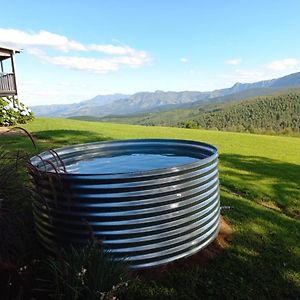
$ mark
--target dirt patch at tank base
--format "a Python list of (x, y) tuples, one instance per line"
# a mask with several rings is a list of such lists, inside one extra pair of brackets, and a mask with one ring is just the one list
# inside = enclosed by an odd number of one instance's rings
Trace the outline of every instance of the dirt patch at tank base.
[(209, 245), (195, 254), (185, 258), (180, 259), (171, 263), (158, 267), (143, 270), (139, 270), (134, 272), (138, 277), (146, 279), (158, 279), (163, 277), (166, 273), (170, 272), (183, 271), (195, 266), (196, 265), (204, 265), (208, 263), (217, 256), (229, 246), (229, 242), (233, 239), (233, 230), (230, 224), (221, 216), (220, 229), (219, 233), (215, 240)]

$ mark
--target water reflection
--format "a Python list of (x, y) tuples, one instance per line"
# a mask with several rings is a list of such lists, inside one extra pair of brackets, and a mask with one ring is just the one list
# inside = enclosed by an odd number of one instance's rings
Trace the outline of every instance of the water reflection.
[(69, 173), (95, 174), (100, 173), (119, 173), (134, 172), (145, 171), (162, 168), (167, 168), (176, 166), (186, 164), (192, 163), (197, 161), (197, 159), (192, 157), (186, 156), (179, 156), (168, 154), (131, 154), (129, 155), (124, 155), (109, 157), (95, 157), (78, 161), (71, 163), (66, 166), (68, 174)]

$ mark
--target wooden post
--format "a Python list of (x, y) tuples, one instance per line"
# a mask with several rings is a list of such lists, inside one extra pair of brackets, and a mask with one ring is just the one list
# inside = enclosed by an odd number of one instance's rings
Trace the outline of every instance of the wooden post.
[(4, 73), (3, 64), (2, 59), (0, 63), (1, 63), (1, 72)]
[(17, 96), (17, 88), (16, 77), (15, 70), (14, 55), (14, 51), (10, 54), (11, 58), (11, 62), (13, 77), (14, 87), (15, 91), (15, 95), (14, 95), (13, 98), (13, 103), (15, 107), (15, 97), (16, 94)]

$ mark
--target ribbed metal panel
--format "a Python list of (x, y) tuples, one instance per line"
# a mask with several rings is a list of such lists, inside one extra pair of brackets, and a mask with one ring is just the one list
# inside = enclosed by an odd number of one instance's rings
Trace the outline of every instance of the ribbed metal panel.
[(145, 139), (92, 143), (72, 146), (55, 150), (65, 165), (92, 157), (148, 153), (154, 154), (169, 153), (197, 158), (195, 162), (183, 165), (147, 171), (103, 174), (75, 174), (63, 172), (63, 165), (53, 152), (46, 152), (32, 158), (30, 170), (37, 193), (43, 196), (34, 202), (34, 213), (37, 233), (43, 245), (53, 251), (56, 247), (70, 243), (83, 244), (89, 240), (92, 233), (117, 256), (125, 257), (130, 261), (133, 268), (146, 268), (163, 264), (191, 255), (209, 244), (218, 235), (220, 220), (218, 166), (217, 149), (210, 145), (198, 142), (182, 140)]

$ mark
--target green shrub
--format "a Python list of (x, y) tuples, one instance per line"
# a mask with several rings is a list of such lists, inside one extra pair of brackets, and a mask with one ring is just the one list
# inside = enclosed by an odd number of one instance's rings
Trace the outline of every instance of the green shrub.
[(33, 112), (17, 99), (13, 96), (8, 96), (10, 97), (0, 97), (0, 126), (9, 126), (19, 124), (24, 124), (34, 119), (34, 117)]
[(55, 299), (87, 299), (91, 300), (95, 299), (114, 299), (114, 295), (120, 288), (126, 284), (125, 280), (128, 274), (128, 264), (123, 260), (118, 260), (108, 251), (104, 249), (98, 241), (93, 241), (88, 245), (78, 249), (72, 246), (68, 249), (64, 249), (58, 259), (52, 258), (48, 260), (46, 265), (51, 277), (53, 284), (49, 289), (54, 292), (51, 296)]
[(194, 120), (190, 120), (185, 123), (185, 128), (193, 129), (197, 129), (199, 128), (199, 124)]

